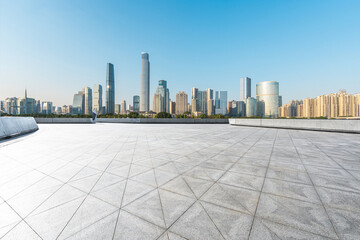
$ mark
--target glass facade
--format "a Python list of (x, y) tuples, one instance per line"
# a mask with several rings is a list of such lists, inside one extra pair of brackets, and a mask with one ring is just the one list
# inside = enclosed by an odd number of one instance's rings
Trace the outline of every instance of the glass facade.
[(149, 102), (150, 102), (149, 98), (150, 92), (149, 88), (150, 82), (150, 69), (149, 54), (142, 51), (141, 56), (141, 63), (142, 69), (141, 73), (140, 90), (140, 111), (143, 112), (149, 112)]
[(115, 109), (115, 94), (114, 75), (114, 68), (113, 64), (109, 63), (107, 65), (106, 84), (106, 113), (114, 113)]
[(279, 83), (275, 81), (267, 81), (265, 82), (261, 82), (256, 85), (256, 94), (258, 105), (258, 112), (259, 116), (264, 117), (274, 118), (278, 117), (279, 99)]

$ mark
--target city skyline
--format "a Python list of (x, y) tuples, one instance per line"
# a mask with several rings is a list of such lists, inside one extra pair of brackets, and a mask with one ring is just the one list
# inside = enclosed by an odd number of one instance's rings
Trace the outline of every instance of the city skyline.
[[(56, 106), (72, 104), (73, 93), (84, 87), (100, 83), (104, 86), (103, 63), (110, 62), (115, 65), (115, 102), (120, 103), (123, 99), (130, 103), (133, 95), (139, 95), (139, 83), (141, 67), (139, 63), (139, 53), (145, 51), (151, 53), (151, 62), (150, 103), (155, 90), (157, 81), (163, 79), (168, 80), (168, 87), (172, 90), (170, 98), (175, 100), (175, 93), (179, 91), (189, 91), (192, 87), (228, 90), (228, 99), (239, 99), (239, 78), (249, 76), (254, 82), (267, 81), (277, 81), (281, 83), (281, 91), (284, 96), (283, 102), (287, 103), (292, 99), (301, 99), (336, 92), (340, 89), (345, 89), (350, 93), (360, 92), (359, 80), (360, 72), (357, 68), (360, 50), (357, 43), (360, 36), (355, 30), (360, 21), (357, 12), (359, 1), (348, 1), (341, 3), (334, 1), (320, 2), (286, 2), (255, 4), (244, 1), (215, 2), (210, 4), (200, 1), (187, 7), (187, 3), (157, 1), (153, 3), (124, 1), (120, 3), (110, 2), (106, 4), (95, 2), (84, 4), (81, 0), (75, 3), (51, 1), (1, 1), (0, 56), (0, 99), (12, 96), (22, 96), (24, 88), (28, 88), (34, 98), (53, 102)], [(94, 14), (100, 19), (105, 19), (98, 22), (91, 20)], [(190, 10), (178, 13), (178, 9)], [(253, 87), (251, 96), (256, 92)], [(249, 37), (244, 39), (244, 33)], [(240, 16), (238, 12), (246, 14)]]

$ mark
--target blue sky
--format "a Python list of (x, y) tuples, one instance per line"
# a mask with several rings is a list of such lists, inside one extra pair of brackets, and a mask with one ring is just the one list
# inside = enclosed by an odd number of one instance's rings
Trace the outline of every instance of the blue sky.
[(120, 103), (123, 98), (132, 104), (132, 96), (139, 94), (141, 63), (140, 52), (145, 51), (150, 54), (151, 70), (151, 99), (159, 79), (167, 79), (171, 97), (174, 100), (176, 92), (185, 90), (190, 96), (192, 86), (202, 89), (227, 90), (229, 99), (239, 99), (239, 79), (245, 76), (252, 77), (252, 94), (255, 95), (255, 83), (263, 81), (279, 81), (284, 103), (294, 99), (301, 99), (329, 93), (344, 89), (351, 93), (360, 92), (360, 1), (356, 0), (262, 1), (221, 0), (215, 1), (168, 0), (164, 1), (146, 0), (113, 1), (75, 0), (0, 0), (0, 100), (10, 96), (23, 96), (24, 88), (28, 88), (28, 95), (37, 99), (53, 101), (55, 105), (72, 104), (73, 94), (85, 86), (92, 86), (97, 83), (105, 85), (106, 62), (115, 64), (116, 102)]

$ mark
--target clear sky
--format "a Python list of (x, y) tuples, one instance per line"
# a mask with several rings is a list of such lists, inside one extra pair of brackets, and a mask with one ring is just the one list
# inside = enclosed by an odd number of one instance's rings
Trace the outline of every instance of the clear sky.
[(28, 96), (43, 100), (53, 101), (56, 106), (72, 103), (73, 94), (86, 86), (92, 86), (97, 83), (105, 85), (106, 63), (111, 62), (115, 67), (116, 103), (120, 103), (123, 98), (132, 104), (132, 96), (139, 94), (141, 64), (141, 51), (150, 53), (151, 71), (151, 100), (159, 79), (167, 79), (171, 98), (175, 99), (176, 92), (185, 90), (190, 95), (192, 86), (202, 89), (227, 90), (229, 99), (240, 99), (239, 79), (245, 76), (252, 77), (252, 94), (255, 95), (255, 83), (263, 81), (278, 81), (280, 85), (280, 93), (285, 103), (292, 99), (301, 99), (329, 93), (344, 89), (351, 93), (360, 92), (360, 0), (354, 0), (308, 0), (259, 1), (223, 0), (214, 1), (178, 0), (128, 0), (105, 1), (83, 0), (0, 0), (0, 100), (12, 96), (23, 97), (25, 86), (28, 90)]

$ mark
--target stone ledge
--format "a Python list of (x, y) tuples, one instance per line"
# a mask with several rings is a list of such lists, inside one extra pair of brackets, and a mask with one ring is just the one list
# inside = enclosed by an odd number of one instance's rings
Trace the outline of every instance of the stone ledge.
[(278, 128), (302, 130), (321, 131), (335, 132), (354, 133), (360, 133), (360, 120), (344, 120), (322, 119), (239, 119), (233, 118), (228, 120), (231, 125), (258, 127)]
[(32, 117), (0, 117), (0, 139), (3, 139), (17, 136), (36, 131), (38, 128), (37, 124), (34, 118)]

